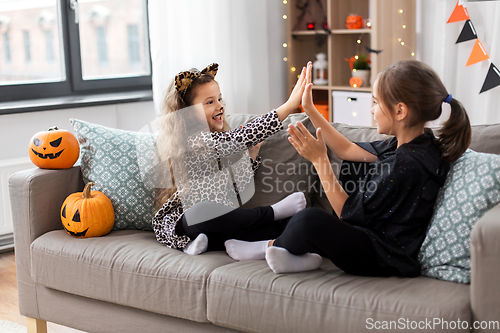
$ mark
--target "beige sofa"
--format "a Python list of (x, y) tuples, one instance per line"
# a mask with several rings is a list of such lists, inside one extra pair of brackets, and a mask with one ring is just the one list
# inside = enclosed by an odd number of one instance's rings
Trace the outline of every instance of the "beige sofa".
[[(421, 276), (417, 278), (371, 278), (348, 275), (337, 268), (327, 259), (317, 271), (292, 274), (274, 274), (264, 261), (234, 261), (223, 252), (212, 252), (193, 257), (166, 247), (157, 242), (153, 232), (134, 230), (113, 231), (105, 237), (82, 239), (71, 238), (61, 227), (59, 209), (66, 196), (84, 188), (79, 166), (64, 170), (44, 170), (36, 168), (17, 173), (10, 178), (10, 192), (13, 216), (20, 313), (30, 318), (30, 325), (43, 329), (46, 320), (92, 333), (139, 332), (143, 333), (172, 332), (345, 332), (386, 331), (385, 325), (400, 325), (392, 331), (405, 331), (420, 325), (420, 331), (483, 331), (470, 329), (473, 321), (500, 321), (500, 205), (495, 208), (478, 221), (473, 231), (471, 242), (472, 262), (472, 280), (470, 285), (442, 281)], [(285, 181), (301, 181), (296, 174), (279, 171), (278, 167), (290, 167), (295, 164), (308, 166), (285, 140), (284, 131), (264, 144), (260, 153), (269, 163), (256, 178), (256, 194), (248, 205), (263, 204), (277, 194), (264, 191), (276, 179), (287, 177)], [(471, 149), (500, 154), (500, 125), (474, 126)], [(375, 129), (335, 124), (338, 129), (353, 141), (369, 141), (380, 138)], [(309, 205), (330, 209), (324, 197), (317, 194), (309, 195)], [(232, 126), (249, 120), (253, 116), (232, 116)], [(438, 320), (452, 322), (447, 329), (444, 325), (428, 326)], [(338, 170), (339, 161), (332, 157), (333, 168)], [(466, 321), (468, 329), (460, 329)], [(451, 329), (457, 323), (462, 326)]]

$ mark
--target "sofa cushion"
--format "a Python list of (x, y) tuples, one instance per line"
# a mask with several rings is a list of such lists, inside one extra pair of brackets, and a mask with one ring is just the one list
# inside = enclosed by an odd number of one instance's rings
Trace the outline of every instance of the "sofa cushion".
[[(317, 200), (313, 202), (313, 197), (316, 191), (320, 189), (319, 178), (311, 163), (297, 153), (294, 147), (289, 143), (287, 129), (289, 124), (296, 124), (297, 121), (301, 121), (309, 131), (315, 134), (315, 127), (305, 113), (289, 115), (283, 122), (284, 129), (265, 140), (259, 152), (262, 159), (262, 163), (257, 172), (254, 178), (255, 186), (255, 195), (243, 206), (247, 208), (251, 207), (271, 205), (279, 201), (291, 193), (299, 191), (304, 192), (308, 201), (308, 206), (312, 206), (321, 207), (321, 203)], [(228, 115), (227, 121), (231, 128), (244, 124), (258, 117), (260, 115)]]
[[(432, 323), (433, 319), (470, 322), (471, 318), (469, 286), (441, 281), (424, 277), (411, 279), (394, 277), (388, 278), (376, 278), (353, 276), (342, 272), (325, 258), (319, 270), (290, 274), (274, 274), (264, 261), (243, 261), (223, 266), (214, 270), (210, 276), (208, 284), (208, 319), (214, 324), (251, 332), (365, 332), (381, 326), (384, 321), (392, 321), (398, 324), (413, 325), (427, 321)], [(441, 326), (436, 326), (436, 331), (442, 331)], [(398, 325), (399, 331), (404, 331)]]
[(422, 270), (423, 275), (449, 281), (464, 283), (469, 283), (471, 266), (470, 257), (470, 237), (471, 231), (476, 222), (489, 210), (500, 202), (500, 156), (493, 154), (478, 153), (469, 149), (452, 165), (444, 185), (439, 192), (428, 232), (420, 250), (418, 257)]
[(56, 290), (131, 307), (199, 322), (207, 322), (206, 296), (207, 278), (215, 268), (235, 261), (222, 252), (211, 252), (196, 256), (191, 256), (177, 250), (172, 250), (157, 242), (154, 233), (134, 230), (114, 231), (104, 237), (77, 239), (69, 236), (62, 230), (48, 232), (36, 239), (31, 246), (31, 270), (33, 280), (37, 283)]
[(491, 124), (487, 125), (476, 125), (472, 126), (472, 138), (471, 143), (469, 148), (475, 151), (487, 153), (500, 154), (500, 124)]
[(70, 119), (80, 144), (81, 156), (81, 168), (84, 182), (94, 182), (93, 190), (100, 191), (106, 195), (112, 202), (115, 213), (115, 219), (114, 230), (131, 229), (152, 230), (152, 223), (154, 199), (154, 191), (152, 186), (145, 183), (141, 173), (141, 153), (148, 150), (144, 148), (152, 145), (152, 138), (151, 134), (110, 128), (75, 119)]

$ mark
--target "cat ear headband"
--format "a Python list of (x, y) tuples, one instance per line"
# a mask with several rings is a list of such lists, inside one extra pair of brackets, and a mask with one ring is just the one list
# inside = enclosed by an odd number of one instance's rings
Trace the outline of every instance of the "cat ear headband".
[(217, 63), (212, 63), (206, 67), (201, 71), (183, 71), (176, 75), (175, 80), (175, 89), (182, 95), (184, 95), (186, 91), (190, 86), (195, 79), (199, 77), (203, 74), (210, 74), (215, 77), (217, 73), (219, 67)]

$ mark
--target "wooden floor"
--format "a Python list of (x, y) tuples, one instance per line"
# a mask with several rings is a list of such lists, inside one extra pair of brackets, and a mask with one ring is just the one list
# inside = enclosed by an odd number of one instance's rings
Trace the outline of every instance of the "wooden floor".
[[(26, 327), (26, 318), (19, 313), (18, 302), (17, 280), (16, 276), (15, 257), (14, 252), (8, 252), (4, 253), (0, 253), (0, 319), (17, 323)], [(48, 333), (85, 333), (80, 331), (52, 323), (48, 323)]]

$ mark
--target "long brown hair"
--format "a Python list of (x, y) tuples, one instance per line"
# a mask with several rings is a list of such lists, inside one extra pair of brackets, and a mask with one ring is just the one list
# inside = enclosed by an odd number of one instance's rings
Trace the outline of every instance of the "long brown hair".
[[(185, 175), (187, 171), (185, 169), (185, 162), (183, 158), (183, 154), (179, 154), (179, 151), (185, 151), (186, 142), (184, 133), (186, 125), (181, 117), (175, 117), (174, 112), (193, 105), (193, 102), (196, 97), (198, 88), (202, 85), (215, 81), (213, 75), (204, 73), (194, 80), (184, 94), (179, 93), (176, 89), (174, 80), (170, 83), (164, 94), (162, 109), (159, 119), (159, 127), (157, 145), (159, 152), (167, 166), (172, 176), (175, 170)], [(173, 188), (161, 188), (156, 190), (155, 201), (155, 207), (157, 211), (177, 190), (179, 184), (175, 184), (180, 180), (172, 177)], [(223, 130), (227, 131), (231, 130), (224, 117), (224, 123)], [(195, 68), (190, 70), (197, 71)]]
[[(425, 123), (439, 118), (442, 112), (442, 104), (447, 98), (449, 94), (436, 72), (429, 66), (423, 62), (412, 60), (406, 60), (391, 65), (378, 75), (378, 100), (386, 108), (390, 110), (390, 106), (403, 102), (411, 110), (408, 114), (408, 127), (421, 126)], [(455, 162), (465, 151), (471, 142), (471, 129), (469, 120), (466, 110), (458, 100), (452, 98), (449, 102), (451, 106), (451, 113), (449, 118), (444, 124), (436, 141), (442, 151), (442, 160), (446, 162)]]

